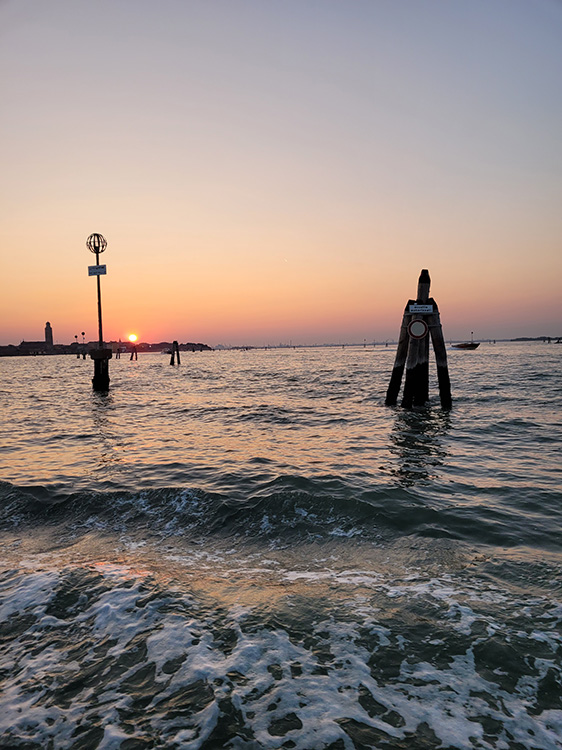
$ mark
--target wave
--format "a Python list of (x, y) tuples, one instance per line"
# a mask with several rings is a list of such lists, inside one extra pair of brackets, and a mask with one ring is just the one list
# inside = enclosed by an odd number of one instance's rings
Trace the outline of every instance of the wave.
[(285, 475), (272, 480), (264, 476), (262, 483), (254, 482), (246, 495), (235, 478), (230, 479), (239, 489), (231, 494), (176, 487), (125, 491), (72, 491), (51, 486), (18, 486), (0, 481), (0, 528), (58, 526), (79, 530), (92, 528), (143, 533), (165, 537), (178, 534), (200, 538), (219, 535), (286, 544), (306, 540), (339, 537), (359, 538), (374, 542), (406, 535), (464, 541), (469, 543), (506, 547), (519, 546), (555, 550), (560, 549), (559, 494), (533, 488), (521, 488), (515, 505), (502, 487), (489, 487), (473, 493), (443, 489), (438, 493), (400, 486), (381, 486), (367, 490), (356, 487), (336, 475), (312, 479), (296, 475)]

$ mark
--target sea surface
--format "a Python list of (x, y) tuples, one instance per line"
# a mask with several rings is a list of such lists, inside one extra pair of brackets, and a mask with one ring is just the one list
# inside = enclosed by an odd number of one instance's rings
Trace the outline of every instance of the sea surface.
[(170, 366), (168, 354), (140, 354), (138, 361), (111, 360), (109, 394), (92, 392), (93, 363), (70, 356), (0, 358), (0, 747), (44, 750), (245, 749), (294, 748), (298, 750), (410, 749), (551, 750), (562, 748), (562, 346), (534, 343), (482, 343), (477, 351), (448, 351), (454, 408), (442, 411), (432, 370), (430, 406), (409, 411), (383, 406), (396, 347), (342, 347), (182, 353), (181, 366)]

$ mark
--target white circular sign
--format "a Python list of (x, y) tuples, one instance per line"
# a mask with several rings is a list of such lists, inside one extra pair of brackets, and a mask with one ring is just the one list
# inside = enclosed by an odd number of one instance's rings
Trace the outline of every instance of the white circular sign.
[(423, 319), (417, 319), (410, 322), (408, 326), (408, 332), (411, 337), (415, 339), (422, 339), (427, 336), (428, 330), (428, 325)]

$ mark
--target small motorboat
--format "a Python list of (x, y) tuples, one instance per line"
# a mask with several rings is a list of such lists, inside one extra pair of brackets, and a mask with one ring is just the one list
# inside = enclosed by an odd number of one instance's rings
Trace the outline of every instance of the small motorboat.
[(472, 350), (477, 349), (481, 342), (475, 342), (473, 339), (473, 332), (471, 332), (471, 341), (461, 342), (453, 344), (452, 345), (453, 348), (467, 350)]
[(453, 348), (459, 349), (470, 350), (476, 349), (480, 344), (480, 342), (476, 342), (472, 341), (473, 342), (462, 342), (454, 344), (452, 344)]

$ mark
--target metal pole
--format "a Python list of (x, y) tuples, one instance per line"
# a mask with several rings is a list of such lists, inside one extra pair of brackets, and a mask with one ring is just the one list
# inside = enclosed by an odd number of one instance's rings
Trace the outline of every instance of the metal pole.
[[(99, 340), (98, 342), (100, 350), (103, 346), (102, 315), (101, 300), (101, 282), (99, 274), (97, 277), (97, 295), (98, 317), (98, 321)], [(99, 253), (100, 252), (96, 251), (96, 265), (99, 265)]]
[[(90, 355), (94, 362), (94, 376), (92, 382), (94, 390), (101, 391), (108, 391), (110, 381), (108, 369), (108, 362), (112, 355), (111, 349), (104, 348), (102, 321), (101, 294), (101, 288), (99, 254), (105, 251), (107, 244), (106, 239), (101, 235), (96, 233), (89, 236), (86, 245), (91, 252), (95, 254), (96, 258), (96, 266), (92, 269), (97, 277), (98, 338), (98, 348), (90, 351)], [(105, 267), (103, 271), (105, 274)]]

